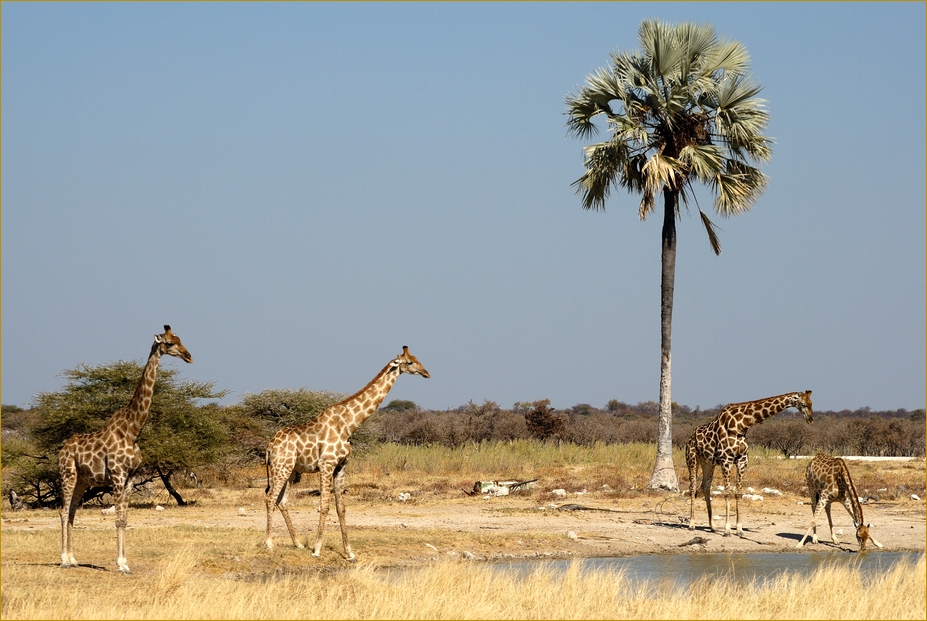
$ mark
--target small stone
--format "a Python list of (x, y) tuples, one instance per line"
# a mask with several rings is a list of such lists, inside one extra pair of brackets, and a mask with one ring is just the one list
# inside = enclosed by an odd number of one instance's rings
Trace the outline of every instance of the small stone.
[(163, 511), (165, 510), (163, 506), (159, 505), (158, 504), (155, 508), (156, 511)]
[(578, 540), (578, 536), (575, 532), (571, 531), (570, 530), (567, 534), (568, 538), (575, 541), (576, 540)]

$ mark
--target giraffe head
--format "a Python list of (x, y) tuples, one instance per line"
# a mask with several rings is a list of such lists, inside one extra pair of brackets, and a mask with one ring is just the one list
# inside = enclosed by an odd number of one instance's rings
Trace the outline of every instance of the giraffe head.
[(172, 332), (169, 325), (164, 325), (165, 332), (159, 335), (155, 335), (155, 343), (160, 353), (178, 357), (188, 363), (192, 363), (192, 356), (189, 352), (183, 345), (179, 337)]
[(808, 424), (813, 424), (813, 414), (811, 396), (811, 390), (807, 390), (809, 391), (794, 393), (792, 397), (791, 407), (797, 408), (805, 417)]
[(872, 541), (873, 544), (880, 548), (884, 546), (876, 540), (870, 535), (869, 530), (872, 524), (862, 524), (857, 528), (856, 537), (860, 548), (859, 552), (865, 552), (867, 541)]
[(407, 346), (403, 346), (403, 353), (398, 356), (390, 363), (390, 367), (394, 369), (398, 369), (400, 373), (416, 374), (428, 379), (430, 375), (415, 356), (410, 354)]

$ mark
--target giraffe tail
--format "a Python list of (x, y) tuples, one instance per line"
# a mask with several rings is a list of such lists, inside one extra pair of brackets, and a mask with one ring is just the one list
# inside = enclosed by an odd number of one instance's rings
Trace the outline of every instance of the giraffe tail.
[(265, 489), (265, 495), (269, 493), (271, 481), (270, 480), (270, 472), (271, 450), (269, 446), (265, 453), (265, 466), (267, 485)]

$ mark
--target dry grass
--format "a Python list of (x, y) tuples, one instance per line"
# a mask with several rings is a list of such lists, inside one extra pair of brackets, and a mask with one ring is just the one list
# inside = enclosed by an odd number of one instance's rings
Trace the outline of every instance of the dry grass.
[[(287, 541), (278, 515), (276, 535), (280, 544), (273, 552), (262, 549), (263, 533), (230, 520), (228, 527), (196, 525), (195, 518), (187, 525), (163, 526), (154, 522), (129, 530), (131, 576), (113, 573), (114, 533), (111, 518), (102, 518), (95, 509), (83, 512), (77, 519), (77, 559), (102, 565), (63, 570), (56, 565), (61, 536), (57, 529), (4, 529), (2, 540), (2, 619), (42, 618), (524, 618), (925, 618), (925, 560), (905, 564), (869, 580), (851, 567), (827, 567), (808, 578), (790, 574), (764, 584), (743, 584), (730, 580), (714, 580), (675, 590), (637, 585), (620, 574), (554, 570), (542, 566), (528, 577), (518, 577), (484, 564), (447, 560), (390, 573), (379, 568), (440, 538), (444, 549), (470, 550), (549, 549), (557, 544), (553, 532), (465, 532), (407, 529), (398, 541), (395, 529), (352, 528), (352, 544), (369, 564), (344, 569), (336, 525), (326, 539), (322, 558), (309, 563), (305, 550), (296, 550)], [(418, 490), (432, 502), (460, 502), (460, 487), (471, 487), (475, 480), (540, 478), (538, 489), (528, 493), (541, 503), (555, 487), (619, 496), (644, 496), (656, 449), (651, 445), (558, 446), (521, 442), (472, 445), (454, 449), (384, 445), (354, 459), (349, 468), (349, 516), (353, 502), (391, 511), (397, 504), (382, 502), (401, 491)], [(759, 488), (766, 485), (801, 496), (806, 460), (779, 460), (775, 454), (752, 450), (746, 484)], [(234, 517), (238, 506), (252, 507), (249, 511), (263, 512), (263, 486), (191, 490), (196, 506), (176, 510), (193, 517), (224, 512)], [(850, 464), (859, 489), (924, 489), (924, 463), (913, 464)], [(50, 517), (49, 512), (26, 512), (3, 516), (18, 520)], [(240, 472), (240, 481), (253, 481), (263, 476), (263, 468)], [(298, 489), (316, 488), (318, 479), (308, 476)], [(678, 468), (681, 486), (687, 486), (685, 469)], [(613, 491), (600, 491), (604, 483)]]
[(17, 564), (4, 567), (2, 609), (3, 619), (62, 619), (132, 618), (197, 619), (356, 618), (421, 619), (598, 618), (785, 619), (893, 619), (924, 618), (927, 568), (923, 555), (918, 562), (900, 563), (888, 572), (865, 580), (854, 567), (828, 566), (807, 577), (789, 573), (767, 583), (743, 584), (727, 579), (704, 580), (686, 588), (669, 589), (631, 582), (622, 573), (581, 571), (576, 564), (563, 573), (542, 565), (525, 578), (490, 566), (459, 562), (446, 562), (393, 574), (362, 566), (332, 573), (313, 571), (281, 573), (263, 580), (249, 580), (233, 575), (217, 576), (201, 572), (198, 552), (191, 545), (174, 551), (149, 572), (126, 576), (90, 570), (62, 570), (56, 567)]

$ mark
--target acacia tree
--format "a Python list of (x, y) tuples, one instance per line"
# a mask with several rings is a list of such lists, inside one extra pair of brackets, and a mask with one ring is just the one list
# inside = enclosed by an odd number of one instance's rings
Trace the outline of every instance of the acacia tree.
[[(566, 98), (569, 134), (584, 140), (600, 131), (595, 122), (604, 117), (610, 139), (583, 147), (585, 172), (574, 184), (581, 197), (584, 210), (603, 210), (612, 188), (622, 188), (642, 196), (638, 211), (641, 221), (655, 211), (658, 195), (663, 199), (661, 270), (661, 350), (658, 449), (655, 466), (648, 488), (678, 490), (678, 482), (672, 460), (671, 335), (676, 249), (676, 220), (680, 215), (680, 202), (688, 207), (695, 181), (708, 187), (715, 194), (714, 210), (723, 217), (739, 215), (749, 208), (767, 185), (767, 177), (752, 164), (770, 160), (772, 139), (762, 134), (769, 118), (762, 99), (755, 97), (762, 88), (750, 79), (748, 51), (741, 43), (719, 39), (712, 25), (685, 23), (674, 25), (647, 19), (638, 30), (639, 51), (611, 53), (611, 64), (588, 76), (584, 87)], [(714, 252), (720, 255), (721, 247), (714, 225), (700, 207), (698, 211)]]

